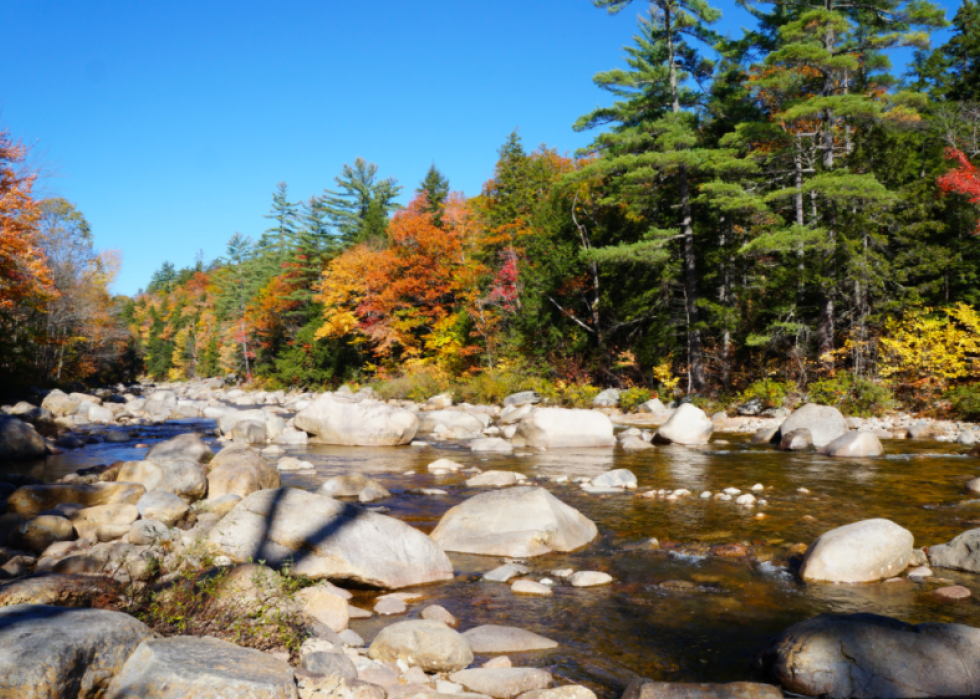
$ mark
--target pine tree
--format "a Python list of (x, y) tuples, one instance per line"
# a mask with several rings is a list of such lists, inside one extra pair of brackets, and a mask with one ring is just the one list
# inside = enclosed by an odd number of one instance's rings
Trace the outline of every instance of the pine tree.
[(952, 38), (937, 51), (943, 71), (940, 83), (947, 99), (965, 102), (980, 102), (980, 0), (964, 0), (952, 21), (955, 32)]
[(273, 222), (272, 226), (264, 232), (260, 239), (258, 247), (261, 252), (270, 254), (279, 265), (290, 256), (292, 248), (296, 243), (299, 213), (298, 204), (288, 201), (288, 185), (284, 182), (279, 182), (273, 197), (273, 202), (271, 211), (263, 217)]
[(442, 215), (450, 189), (449, 182), (439, 171), (433, 162), (416, 192), (418, 194), (425, 192), (427, 202), (426, 211), (433, 215), (433, 223), (439, 227), (443, 227)]
[(358, 157), (353, 166), (344, 164), (341, 175), (335, 178), (338, 187), (336, 191), (327, 190), (322, 200), (330, 224), (336, 230), (343, 245), (348, 246), (371, 239), (383, 238), (386, 234), (389, 215), (399, 207), (395, 200), (402, 190), (394, 178), (377, 179), (378, 166)]
[(224, 317), (233, 319), (235, 340), (241, 347), (241, 357), (246, 377), (251, 378), (252, 371), (251, 360), (254, 356), (254, 351), (250, 349), (247, 314), (248, 305), (267, 278), (261, 258), (256, 255), (256, 249), (251, 239), (236, 232), (228, 242), (224, 262), (225, 273), (219, 281), (219, 311)]

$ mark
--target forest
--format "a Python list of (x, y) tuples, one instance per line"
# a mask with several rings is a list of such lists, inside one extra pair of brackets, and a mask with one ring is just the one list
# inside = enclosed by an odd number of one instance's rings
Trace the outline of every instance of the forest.
[[(704, 0), (651, 0), (621, 67), (592, 77), (608, 104), (582, 115), (573, 128), (594, 134), (590, 146), (574, 154), (523, 143), (517, 129), (503, 140), (493, 172), (475, 197), (457, 192), (435, 164), (410, 194), (379, 165), (356, 158), (317, 196), (297, 202), (284, 181), (273, 192), (264, 234), (256, 240), (235, 233), (221, 258), (180, 269), (165, 261), (135, 298), (115, 297), (109, 291), (119, 258), (95, 250), (86, 217), (67, 200), (35, 198), (25, 148), (6, 130), (0, 134), (0, 378), (7, 387), (106, 382), (145, 376), (172, 381), (223, 375), (268, 388), (374, 385), (383, 396), (419, 399), (450, 390), (461, 400), (499, 400), (509, 392), (532, 388), (565, 405), (588, 404), (601, 387), (620, 387), (634, 406), (649, 396), (688, 396), (708, 408), (756, 398), (771, 409), (795, 392), (859, 415), (902, 408), (980, 418), (980, 113), (980, 2), (965, 0), (950, 22), (939, 7), (924, 0), (810, 0), (744, 5), (756, 22), (742, 37), (725, 39), (718, 29), (720, 13)], [(888, 55), (897, 48), (915, 51), (905, 70), (895, 70)], [(595, 0), (600, 10), (623, 11), (629, 0)], [(952, 36), (938, 47), (929, 38), (947, 26)]]

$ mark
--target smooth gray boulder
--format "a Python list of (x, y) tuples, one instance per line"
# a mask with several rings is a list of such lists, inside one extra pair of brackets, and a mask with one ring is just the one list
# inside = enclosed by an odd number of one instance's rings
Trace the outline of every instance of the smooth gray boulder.
[(638, 412), (659, 415), (667, 413), (669, 411), (659, 398), (654, 398), (638, 406)]
[(604, 473), (592, 479), (591, 484), (596, 487), (603, 488), (616, 488), (633, 489), (637, 488), (637, 479), (635, 475), (627, 469), (615, 469)]
[(974, 573), (980, 573), (980, 529), (973, 529), (960, 534), (948, 543), (928, 547), (928, 559), (931, 566), (946, 568)]
[(873, 582), (894, 576), (905, 570), (912, 556), (914, 537), (909, 531), (889, 520), (877, 518), (857, 522), (830, 530), (819, 537), (807, 548), (800, 570), (800, 575), (805, 581), (845, 583), (860, 583)]
[(286, 662), (260, 651), (242, 647), (211, 637), (178, 636), (143, 641), (108, 685), (104, 699), (186, 699), (190, 697), (205, 699), (297, 699), (294, 673)]
[(552, 649), (559, 646), (557, 642), (530, 631), (515, 627), (491, 625), (482, 625), (468, 630), (463, 633), (474, 653), (505, 653), (526, 652)]
[(53, 389), (44, 399), (41, 404), (42, 408), (46, 409), (56, 416), (61, 417), (74, 414), (78, 407), (81, 401), (66, 394), (62, 391), (58, 389)]
[(618, 407), (621, 393), (620, 389), (610, 388), (602, 391), (593, 399), (592, 404), (594, 408), (613, 408)]
[(605, 414), (591, 410), (552, 408), (535, 408), (518, 424), (517, 435), (524, 438), (528, 446), (548, 449), (555, 448), (578, 448), (611, 447), (616, 445), (612, 421)]
[(158, 521), (170, 528), (185, 517), (190, 508), (184, 500), (172, 493), (160, 490), (156, 490), (145, 493), (136, 504), (136, 508), (144, 519)]
[(42, 436), (35, 430), (34, 426), (15, 417), (7, 415), (0, 414), (0, 460), (21, 460), (43, 458), (47, 453), (47, 447)]
[(960, 624), (928, 623), (913, 625), (891, 618), (870, 614), (837, 615), (823, 614), (789, 627), (756, 657), (757, 666), (789, 692), (810, 696), (851, 697), (855, 699), (974, 696), (980, 693), (980, 629)]
[(131, 616), (113, 611), (28, 604), (19, 604), (0, 609), (0, 696), (21, 699), (95, 699), (101, 696), (111, 678), (123, 668), (126, 661), (141, 642), (154, 636), (150, 629)]
[(446, 428), (458, 428), (480, 434), (486, 426), (482, 420), (475, 415), (459, 410), (436, 410), (419, 413), (419, 434), (428, 434), (434, 432), (440, 425)]
[(266, 425), (264, 421), (250, 419), (238, 421), (232, 429), (230, 435), (234, 441), (246, 444), (265, 444), (268, 440)]
[(809, 449), (813, 447), (813, 439), (812, 434), (808, 428), (798, 428), (791, 431), (781, 434), (779, 446), (781, 450), (788, 451), (801, 451)]
[(594, 539), (598, 532), (596, 525), (575, 509), (563, 503), (542, 487), (519, 486), (506, 489), (479, 494), (450, 509), (443, 517), (431, 536), (445, 551), (518, 557), (543, 555), (552, 551), (568, 552), (582, 547)]
[(883, 455), (883, 447), (877, 436), (870, 432), (858, 431), (851, 431), (842, 435), (820, 449), (819, 453), (827, 456), (839, 458), (860, 458), (875, 457)]
[(524, 391), (509, 395), (505, 398), (503, 402), (505, 406), (518, 406), (541, 403), (541, 395), (534, 391)]
[(545, 670), (534, 668), (476, 668), (458, 671), (450, 675), (450, 680), (461, 685), (469, 691), (498, 699), (514, 699), (528, 691), (547, 689), (552, 684), (552, 675)]
[(213, 500), (229, 494), (233, 494), (244, 498), (256, 491), (278, 488), (282, 483), (278, 470), (257, 452), (246, 445), (238, 444), (223, 448), (209, 464), (210, 470), (207, 476), (208, 484), (208, 497)]
[(431, 538), (401, 521), (323, 496), (292, 488), (258, 491), (244, 499), (213, 528), (208, 539), (234, 561), (263, 560), (275, 567), (291, 560), (294, 573), (316, 579), (352, 582), (375, 587), (392, 589), (453, 578), (453, 564)]
[(375, 480), (363, 474), (356, 473), (332, 477), (326, 480), (317, 491), (319, 494), (334, 498), (357, 498), (362, 502), (369, 502), (390, 497), (391, 493)]
[(660, 443), (687, 445), (707, 444), (714, 429), (714, 424), (703, 411), (690, 403), (683, 403), (657, 431), (653, 440)]
[(368, 655), (372, 659), (387, 662), (393, 662), (401, 659), (412, 665), (416, 665), (429, 672), (450, 672), (465, 668), (473, 662), (474, 656), (469, 644), (463, 635), (439, 621), (421, 620), (411, 620), (396, 623), (382, 629), (370, 646)]
[(214, 455), (212, 449), (203, 441), (199, 435), (192, 433), (187, 433), (159, 443), (155, 445), (150, 449), (145, 458), (152, 461), (181, 460), (195, 461), (199, 463), (207, 463)]
[(313, 443), (355, 446), (388, 446), (408, 444), (413, 440), (419, 429), (419, 418), (411, 411), (393, 406), (368, 400), (349, 402), (342, 396), (323, 394), (294, 417), (294, 426), (309, 433)]
[[(646, 679), (638, 679), (631, 682), (627, 687), (621, 699), (783, 699), (783, 693), (775, 686), (759, 683), (748, 682), (714, 683), (657, 682)], [(526, 696), (521, 699), (549, 699), (545, 697), (532, 697)]]
[(847, 432), (848, 428), (846, 421), (840, 411), (833, 407), (808, 403), (793, 412), (780, 426), (780, 437), (796, 429), (805, 428), (810, 430), (813, 444), (817, 448), (823, 447)]
[(352, 661), (342, 653), (317, 651), (304, 655), (301, 662), (302, 668), (308, 672), (351, 680), (357, 680), (357, 670)]

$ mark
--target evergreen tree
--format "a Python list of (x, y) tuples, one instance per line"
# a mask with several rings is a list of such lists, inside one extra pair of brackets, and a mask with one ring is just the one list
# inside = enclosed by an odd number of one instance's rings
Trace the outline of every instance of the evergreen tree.
[(259, 242), (259, 250), (272, 256), (276, 263), (280, 264), (290, 256), (292, 248), (296, 243), (299, 213), (298, 204), (288, 201), (288, 185), (284, 182), (279, 182), (273, 197), (272, 209), (264, 217), (274, 224), (264, 232)]
[(442, 215), (450, 189), (449, 182), (439, 171), (433, 162), (416, 193), (425, 193), (427, 202), (426, 210), (433, 215), (433, 223), (439, 227), (443, 227)]
[(225, 271), (219, 282), (219, 311), (223, 317), (232, 319), (235, 327), (234, 335), (241, 348), (241, 358), (246, 376), (250, 378), (252, 373), (251, 361), (255, 353), (250, 349), (247, 316), (248, 305), (267, 278), (261, 258), (257, 256), (255, 246), (251, 239), (236, 232), (228, 242), (224, 261)]
[(335, 178), (338, 187), (336, 191), (327, 190), (322, 200), (328, 221), (337, 232), (343, 245), (348, 246), (372, 239), (383, 238), (386, 234), (389, 215), (399, 207), (395, 200), (402, 190), (394, 178), (377, 179), (378, 166), (357, 157), (353, 167), (347, 164), (343, 166), (341, 175)]
[(940, 83), (947, 99), (965, 102), (980, 102), (980, 0), (963, 0), (952, 21), (955, 32), (952, 38), (937, 51), (942, 72)]

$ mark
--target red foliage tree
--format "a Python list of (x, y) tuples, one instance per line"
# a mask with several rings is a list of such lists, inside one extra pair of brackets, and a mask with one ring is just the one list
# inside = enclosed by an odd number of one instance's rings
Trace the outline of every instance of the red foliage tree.
[[(937, 179), (938, 186), (945, 192), (966, 195), (972, 204), (980, 206), (980, 174), (977, 167), (972, 164), (964, 153), (954, 148), (947, 148), (946, 153), (946, 158), (958, 163), (958, 167), (948, 172)], [(974, 235), (980, 234), (980, 221), (974, 233)]]

